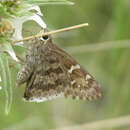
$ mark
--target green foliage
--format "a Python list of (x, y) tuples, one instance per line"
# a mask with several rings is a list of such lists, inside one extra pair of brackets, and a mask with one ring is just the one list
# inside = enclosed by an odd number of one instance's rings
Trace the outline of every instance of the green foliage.
[(2, 81), (2, 87), (4, 88), (6, 100), (5, 108), (5, 112), (7, 115), (10, 110), (12, 102), (12, 82), (11, 75), (9, 67), (7, 55), (2, 53), (0, 53), (0, 68), (2, 69), (0, 69)]
[(69, 5), (74, 3), (67, 0), (27, 0), (29, 1), (25, 0), (24, 0), (25, 4), (27, 2), (28, 3), (36, 5), (40, 5), (51, 4), (69, 4)]
[(0, 16), (5, 17), (3, 18), (12, 17), (14, 14), (14, 16), (17, 15), (18, 10), (19, 12), (19, 7), (20, 9), (22, 5), (22, 1), (20, 0), (1, 0), (0, 3)]
[(18, 12), (19, 11), (25, 8), (26, 7), (33, 5), (37, 5), (52, 4), (72, 4), (74, 3), (67, 0), (1, 0), (0, 3), (0, 16), (4, 18), (14, 17), (19, 15)]

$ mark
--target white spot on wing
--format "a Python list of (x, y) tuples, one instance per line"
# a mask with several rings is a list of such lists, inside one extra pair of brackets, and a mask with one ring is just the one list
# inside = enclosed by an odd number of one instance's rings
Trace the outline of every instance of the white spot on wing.
[(88, 73), (86, 76), (86, 80), (92, 79), (91, 78), (91, 77)]
[(86, 85), (87, 84), (90, 82), (86, 81)]
[(61, 93), (57, 95), (54, 95), (46, 97), (32, 97), (28, 100), (24, 99), (27, 101), (32, 102), (37, 102), (38, 103), (50, 100), (55, 99), (59, 97), (64, 97), (64, 93)]
[(71, 68), (67, 71), (70, 73), (72, 73), (72, 71), (76, 69), (80, 69), (80, 65), (78, 64), (74, 66), (72, 64)]
[(72, 82), (71, 80), (71, 85), (73, 85), (76, 81), (74, 79)]

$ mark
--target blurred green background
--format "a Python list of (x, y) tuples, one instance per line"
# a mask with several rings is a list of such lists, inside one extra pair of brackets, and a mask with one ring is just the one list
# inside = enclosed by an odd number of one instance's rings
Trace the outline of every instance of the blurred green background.
[[(79, 29), (75, 30), (54, 35), (53, 37), (53, 41), (75, 58), (81, 65), (93, 75), (100, 84), (103, 91), (103, 97), (99, 100), (90, 102), (88, 101), (80, 101), (69, 99), (60, 98), (46, 102), (40, 103), (41, 104), (24, 102), (22, 99), (24, 91), (24, 86), (17, 87), (13, 87), (13, 103), (11, 109), (11, 111), (7, 117), (4, 113), (5, 101), (3, 90), (0, 91), (0, 130), (42, 130), (55, 129), (69, 126), (73, 126), (91, 122), (106, 119), (110, 119), (116, 117), (130, 114), (130, 47), (130, 28), (129, 30), (130, 22), (130, 17), (129, 13), (130, 5), (130, 0), (102, 0), (98, 1), (82, 0), (78, 0), (76, 1), (72, 1), (76, 4), (72, 6), (64, 5), (50, 5), (42, 6), (41, 9), (44, 15), (43, 17), (49, 29), (52, 30), (87, 22), (89, 23), (89, 27)], [(24, 24), (24, 28), (28, 30), (35, 30), (39, 31), (38, 25), (33, 22), (28, 22)], [(118, 128), (118, 130), (129, 130), (130, 126), (126, 126), (128, 127)], [(14, 73), (14, 85), (15, 83), (15, 70), (12, 69), (12, 73)]]

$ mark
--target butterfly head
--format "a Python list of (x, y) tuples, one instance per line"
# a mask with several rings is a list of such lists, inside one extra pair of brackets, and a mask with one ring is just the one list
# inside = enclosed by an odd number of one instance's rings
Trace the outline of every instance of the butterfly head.
[[(51, 36), (49, 35), (45, 35), (41, 37), (40, 36), (40, 41), (44, 44), (45, 44), (50, 41), (51, 41)], [(46, 30), (42, 30), (38, 33), (41, 34), (43, 34), (48, 31)]]

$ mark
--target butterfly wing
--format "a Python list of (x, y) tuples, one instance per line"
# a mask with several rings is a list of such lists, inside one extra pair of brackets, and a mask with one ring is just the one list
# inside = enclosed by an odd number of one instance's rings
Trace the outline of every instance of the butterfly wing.
[[(59, 97), (64, 96), (64, 92), (66, 87), (69, 85), (69, 81), (66, 73), (61, 62), (61, 56), (54, 52), (52, 51), (55, 49), (53, 44), (50, 42), (43, 46), (39, 45), (32, 47), (35, 48), (39, 49), (37, 51), (33, 50), (31, 51), (38, 52), (38, 54), (31, 54), (30, 59), (35, 59), (35, 62), (37, 62), (37, 64), (34, 70), (34, 71), (27, 82), (26, 89), (24, 94), (24, 98), (28, 101), (33, 102), (41, 102)], [(37, 57), (37, 59), (35, 58), (33, 57)], [(30, 52), (29, 53), (30, 55)]]
[(55, 45), (54, 44), (55, 48), (54, 50), (53, 48), (53, 52), (54, 52), (58, 55), (56, 56), (60, 56), (62, 61), (62, 66), (63, 66), (66, 73), (67, 73), (66, 77), (67, 76), (69, 81), (70, 85), (69, 85), (65, 88), (65, 92), (64, 93), (66, 97), (72, 97), (74, 99), (80, 99), (87, 100), (85, 99), (91, 100), (96, 99), (101, 96), (101, 89), (96, 81), (93, 76), (92, 76), (80, 65), (69, 55), (64, 51)]
[(35, 54), (31, 54), (30, 58), (28, 59), (32, 59), (37, 63), (34, 68), (35, 68), (33, 72), (27, 82), (24, 98), (29, 101), (36, 102), (40, 102), (58, 97), (60, 96), (71, 97), (74, 99), (86, 99), (90, 100), (95, 99), (101, 96), (101, 90), (98, 84), (92, 76), (85, 70), (69, 55), (50, 41), (43, 46), (39, 44), (34, 45), (32, 52), (35, 52)]

